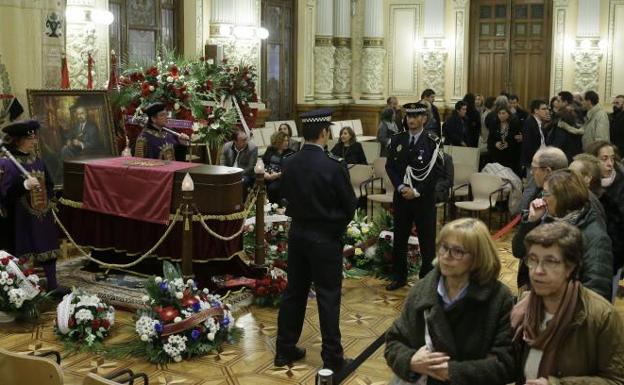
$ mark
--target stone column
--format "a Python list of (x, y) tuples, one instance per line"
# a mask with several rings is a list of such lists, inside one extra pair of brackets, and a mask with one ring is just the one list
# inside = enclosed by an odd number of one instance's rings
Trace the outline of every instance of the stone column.
[(315, 38), (314, 57), (315, 99), (318, 101), (330, 101), (335, 102), (333, 96), (334, 74), (334, 58), (335, 48), (332, 41), (333, 29), (333, 0), (317, 0), (317, 7), (316, 30)]
[(597, 91), (598, 85), (600, 65), (603, 55), (602, 51), (599, 46), (600, 38), (600, 7), (596, 6), (595, 1), (589, 0), (579, 0), (578, 8), (577, 33), (574, 52), (573, 50), (572, 55), (575, 65), (575, 69), (574, 84), (577, 91), (583, 91), (592, 90)]
[(342, 103), (348, 103), (352, 102), (351, 95), (351, 71), (352, 63), (351, 40), (351, 0), (334, 0), (334, 39), (335, 53), (334, 57), (335, 61), (334, 66), (334, 96)]
[(384, 33), (383, 0), (366, 0), (365, 5), (364, 32), (361, 70), (362, 86), (361, 100), (369, 103), (384, 102), (383, 91), (384, 93), (383, 78), (386, 51), (384, 47)]
[(455, 30), (454, 33), (454, 51), (452, 60), (454, 77), (453, 84), (452, 101), (457, 101), (462, 99), (466, 92), (467, 84), (465, 60), (466, 52), (466, 30), (468, 30), (469, 4), (469, 0), (453, 0), (453, 10)]
[(553, 61), (551, 71), (552, 72), (551, 81), (550, 94), (553, 95), (557, 94), (563, 90), (564, 55), (565, 49), (566, 24), (567, 20), (567, 13), (569, 5), (569, 0), (555, 0), (554, 4), (553, 21), (554, 26), (553, 51)]
[(424, 11), (424, 40), (421, 55), (421, 69), (422, 76), (420, 83), (420, 91), (430, 88), (435, 91), (437, 99), (444, 100), (445, 88), (445, 78), (447, 54), (444, 36), (444, 20), (445, 16), (444, 7), (444, 2), (435, 0), (426, 0)]
[[(315, 6), (316, 0), (307, 0), (305, 3), (305, 14), (304, 25), (305, 31), (303, 35), (304, 37), (304, 59), (303, 57), (304, 68), (309, 69), (315, 68), (314, 59), (315, 33)], [(310, 103), (314, 101), (315, 84), (314, 81), (314, 71), (306, 69), (304, 79), (304, 102)]]

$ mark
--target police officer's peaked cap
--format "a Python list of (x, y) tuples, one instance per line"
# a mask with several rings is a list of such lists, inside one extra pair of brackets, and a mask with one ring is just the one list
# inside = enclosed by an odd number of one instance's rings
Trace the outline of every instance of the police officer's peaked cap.
[(163, 103), (159, 102), (156, 102), (149, 105), (145, 108), (143, 110), (146, 115), (150, 117), (153, 117), (160, 112), (165, 110), (167, 106)]
[(427, 107), (425, 104), (421, 103), (408, 103), (402, 106), (406, 115), (423, 115), (428, 113)]
[(3, 127), (2, 130), (5, 133), (13, 137), (34, 137), (40, 127), (39, 121), (34, 120), (18, 120), (20, 121), (15, 121)]
[(319, 125), (328, 126), (332, 124), (331, 120), (333, 111), (334, 110), (327, 108), (305, 112), (300, 114), (300, 118), (303, 125)]

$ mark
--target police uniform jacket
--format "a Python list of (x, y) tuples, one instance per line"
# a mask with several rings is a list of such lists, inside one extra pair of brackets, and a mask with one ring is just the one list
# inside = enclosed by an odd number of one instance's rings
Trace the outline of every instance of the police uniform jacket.
[[(386, 170), (389, 177), (397, 192), (400, 185), (404, 184), (404, 178), (406, 171), (406, 167), (409, 165), (414, 168), (421, 169), (428, 166), (434, 154), (436, 146), (440, 141), (439, 137), (434, 133), (427, 130), (423, 130), (420, 135), (413, 148), (409, 148), (410, 135), (409, 131), (402, 132), (392, 137), (388, 152), (388, 156), (386, 166)], [(439, 155), (431, 172), (424, 181), (420, 182), (412, 180), (413, 187), (417, 189), (421, 196), (433, 196), (437, 179), (444, 173), (443, 163), (441, 155)]]
[(306, 144), (297, 152), (284, 159), (281, 185), (284, 198), (288, 201), (286, 214), (292, 218), (293, 224), (291, 229), (296, 230), (304, 226), (306, 231), (318, 232), (331, 236), (340, 236), (353, 217), (356, 205), (356, 198), (349, 177), (346, 165), (342, 159), (326, 152), (318, 146), (310, 144)]

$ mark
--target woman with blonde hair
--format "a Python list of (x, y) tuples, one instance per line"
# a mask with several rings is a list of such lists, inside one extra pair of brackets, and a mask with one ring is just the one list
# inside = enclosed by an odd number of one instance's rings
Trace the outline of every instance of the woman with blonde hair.
[(284, 157), (294, 152), (289, 147), (289, 136), (282, 131), (276, 131), (271, 137), (271, 144), (266, 151), (262, 158), (265, 165), (265, 180), (268, 197), (270, 202), (280, 204), (282, 199), (281, 188), (281, 183), (282, 165)]
[(508, 323), (513, 300), (509, 289), (498, 280), (501, 264), (487, 227), (482, 221), (472, 218), (462, 218), (446, 224), (438, 236), (438, 250), (432, 271), (416, 283), (410, 291), (401, 314), (388, 331), (386, 338), (385, 359), (397, 377), (390, 384), (439, 384), (451, 382), (458, 384), (507, 384), (513, 380), (514, 362), (511, 347), (511, 331)]

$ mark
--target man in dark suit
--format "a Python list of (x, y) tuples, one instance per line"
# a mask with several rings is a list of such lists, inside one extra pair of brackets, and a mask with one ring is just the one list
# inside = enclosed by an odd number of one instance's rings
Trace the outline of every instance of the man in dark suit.
[(530, 105), (531, 116), (527, 117), (523, 125), (522, 158), (522, 163), (528, 171), (534, 154), (540, 147), (545, 146), (544, 125), (550, 118), (550, 114), (548, 104), (545, 100), (537, 99), (531, 102)]
[(238, 130), (235, 134), (234, 139), (223, 146), (222, 154), (220, 160), (220, 165), (231, 167), (237, 167), (243, 169), (243, 182), (246, 188), (252, 187), (255, 181), (255, 177), (254, 168), (256, 164), (258, 156), (258, 147), (253, 143), (248, 141), (247, 134), (242, 130)]
[(509, 96), (509, 104), (512, 115), (522, 123), (525, 121), (528, 116), (528, 113), (520, 107), (519, 103), (519, 99), (517, 95), (513, 94)]
[(614, 98), (612, 105), (613, 107), (613, 112), (610, 116), (610, 135), (612, 143), (615, 144), (620, 154), (624, 154), (624, 95), (619, 95)]
[(77, 123), (66, 137), (65, 144), (61, 150), (62, 158), (66, 159), (82, 155), (83, 154), (104, 154), (106, 153), (105, 149), (100, 140), (98, 127), (96, 126), (94, 122), (88, 120), (86, 108), (82, 106), (78, 106), (75, 110), (75, 116), (77, 120)]
[(432, 118), (434, 121), (432, 125), (431, 124), (429, 128), (433, 130), (435, 134), (439, 137), (441, 136), (441, 126), (442, 124), (438, 109), (434, 103), (436, 94), (434, 90), (430, 89), (425, 89), (421, 94), (421, 100), (426, 100), (431, 104), (431, 108)]
[(465, 119), (467, 112), (467, 103), (463, 101), (459, 101), (455, 104), (455, 108), (453, 112), (447, 119), (443, 126), (444, 141), (446, 145), (461, 146), (467, 147), (469, 142), (469, 134), (466, 119)]
[(335, 384), (346, 374), (345, 369), (352, 360), (344, 359), (339, 324), (343, 262), (341, 238), (355, 212), (356, 198), (350, 183), (346, 163), (341, 159), (323, 150), (330, 136), (331, 110), (324, 109), (300, 114), (305, 142), (300, 151), (284, 159), (282, 175), (282, 192), (288, 203), (286, 214), (292, 218), (288, 241), (288, 285), (283, 295), (278, 318), (275, 366), (289, 365), (305, 356), (305, 350), (296, 346), (301, 334), (310, 286), (313, 281), (316, 291), (322, 340), (321, 356), (325, 367), (333, 370)]
[(394, 234), (392, 282), (385, 288), (389, 290), (395, 290), (405, 285), (407, 280), (407, 243), (413, 222), (417, 228), (422, 262), (419, 277), (424, 277), (432, 268), (432, 261), (435, 255), (436, 218), (435, 195), (436, 180), (444, 173), (442, 155), (440, 151), (441, 143), (439, 138), (434, 132), (423, 130), (427, 117), (427, 107), (421, 103), (411, 103), (404, 105), (408, 130), (393, 137), (389, 148), (386, 169), (389, 178), (395, 188), (393, 200), (394, 218)]

